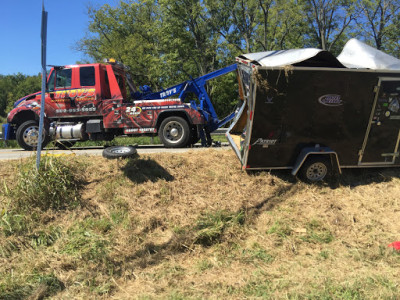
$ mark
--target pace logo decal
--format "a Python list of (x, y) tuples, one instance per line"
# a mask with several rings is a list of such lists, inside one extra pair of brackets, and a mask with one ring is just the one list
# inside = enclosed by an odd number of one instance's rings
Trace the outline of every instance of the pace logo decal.
[(135, 117), (139, 115), (142, 111), (141, 107), (131, 106), (130, 106), (126, 108), (126, 114), (129, 115), (133, 116)]
[(252, 145), (252, 146), (257, 145), (262, 145), (263, 147), (268, 146), (272, 146), (276, 144), (277, 143), (277, 139), (266, 139), (260, 138), (256, 140)]
[(328, 94), (320, 97), (318, 100), (319, 103), (324, 105), (327, 106), (339, 106), (343, 105), (343, 102), (341, 98), (341, 95), (333, 94)]

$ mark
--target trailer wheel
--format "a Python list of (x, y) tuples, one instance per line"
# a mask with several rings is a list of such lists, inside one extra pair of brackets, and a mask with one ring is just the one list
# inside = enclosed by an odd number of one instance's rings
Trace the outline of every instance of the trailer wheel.
[(113, 146), (104, 149), (102, 155), (103, 153), (103, 157), (110, 159), (122, 158), (126, 158), (133, 157), (137, 156), (137, 151), (135, 147), (129, 146)]
[(325, 157), (311, 156), (313, 157), (309, 157), (303, 165), (300, 170), (300, 175), (302, 179), (308, 182), (312, 183), (322, 181), (325, 179), (328, 174), (330, 174), (332, 168), (331, 165), (330, 160)]
[(190, 137), (190, 129), (188, 124), (183, 118), (172, 116), (174, 117), (169, 117), (162, 121), (159, 132), (159, 137), (165, 147), (170, 148), (180, 148), (185, 147), (189, 143)]
[[(39, 126), (37, 122), (33, 120), (29, 120), (21, 124), (18, 128), (16, 132), (16, 138), (19, 145), (24, 149), (30, 151), (36, 149), (39, 141)], [(49, 137), (46, 128), (44, 128), (43, 132), (42, 145), (42, 149), (46, 146), (49, 140)]]

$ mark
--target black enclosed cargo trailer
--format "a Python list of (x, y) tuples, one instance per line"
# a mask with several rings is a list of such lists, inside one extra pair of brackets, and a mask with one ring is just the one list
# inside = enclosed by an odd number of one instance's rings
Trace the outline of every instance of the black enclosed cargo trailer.
[[(292, 169), (293, 176), (301, 172), (309, 181), (321, 181), (330, 170), (337, 170), (340, 174), (342, 168), (400, 166), (399, 153), (400, 127), (400, 61), (355, 40), (351, 40), (337, 59), (328, 52), (316, 49), (306, 49), (261, 53), (245, 55), (237, 58), (243, 104), (227, 134), (228, 139), (240, 160), (244, 169)], [(357, 66), (357, 60), (361, 61)]]

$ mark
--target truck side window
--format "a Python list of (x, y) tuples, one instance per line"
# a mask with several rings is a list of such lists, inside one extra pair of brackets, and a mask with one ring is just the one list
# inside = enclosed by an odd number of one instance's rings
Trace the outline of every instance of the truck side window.
[(107, 69), (104, 69), (105, 83), (103, 86), (104, 96), (105, 99), (107, 99), (111, 98), (109, 83), (108, 74), (106, 70)]
[(48, 81), (47, 87), (49, 90), (50, 91), (54, 91), (54, 80), (56, 71), (54, 69), (53, 72), (52, 72)]
[(115, 76), (123, 98), (126, 98), (126, 91), (124, 83), (124, 79), (120, 74), (116, 73), (115, 72)]
[(70, 69), (61, 69), (56, 71), (56, 88), (62, 88), (71, 87), (71, 80), (72, 70)]
[(80, 86), (95, 86), (95, 68), (93, 67), (81, 67), (80, 70)]

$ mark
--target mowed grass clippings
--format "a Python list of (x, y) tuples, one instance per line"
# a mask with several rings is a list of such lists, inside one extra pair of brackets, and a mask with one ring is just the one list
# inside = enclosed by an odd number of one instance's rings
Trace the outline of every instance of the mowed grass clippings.
[[(338, 181), (329, 184), (309, 185), (292, 178), (288, 171), (250, 173), (242, 172), (233, 151), (212, 149), (206, 151), (180, 154), (162, 154), (144, 155), (132, 160), (108, 160), (98, 157), (67, 158), (85, 166), (85, 182), (80, 193), (80, 205), (57, 211), (48, 210), (36, 222), (37, 230), (25, 235), (23, 228), (14, 232), (0, 231), (0, 299), (14, 299), (24, 297), (49, 297), (53, 299), (107, 299), (154, 299), (242, 298), (291, 299), (399, 299), (400, 255), (386, 245), (400, 239), (399, 169), (347, 170)], [(12, 189), (20, 162), (0, 162), (2, 185)], [(1, 212), (12, 200), (3, 188), (0, 195)], [(18, 229), (18, 216), (7, 216), (7, 220), (15, 218), (14, 227)]]

